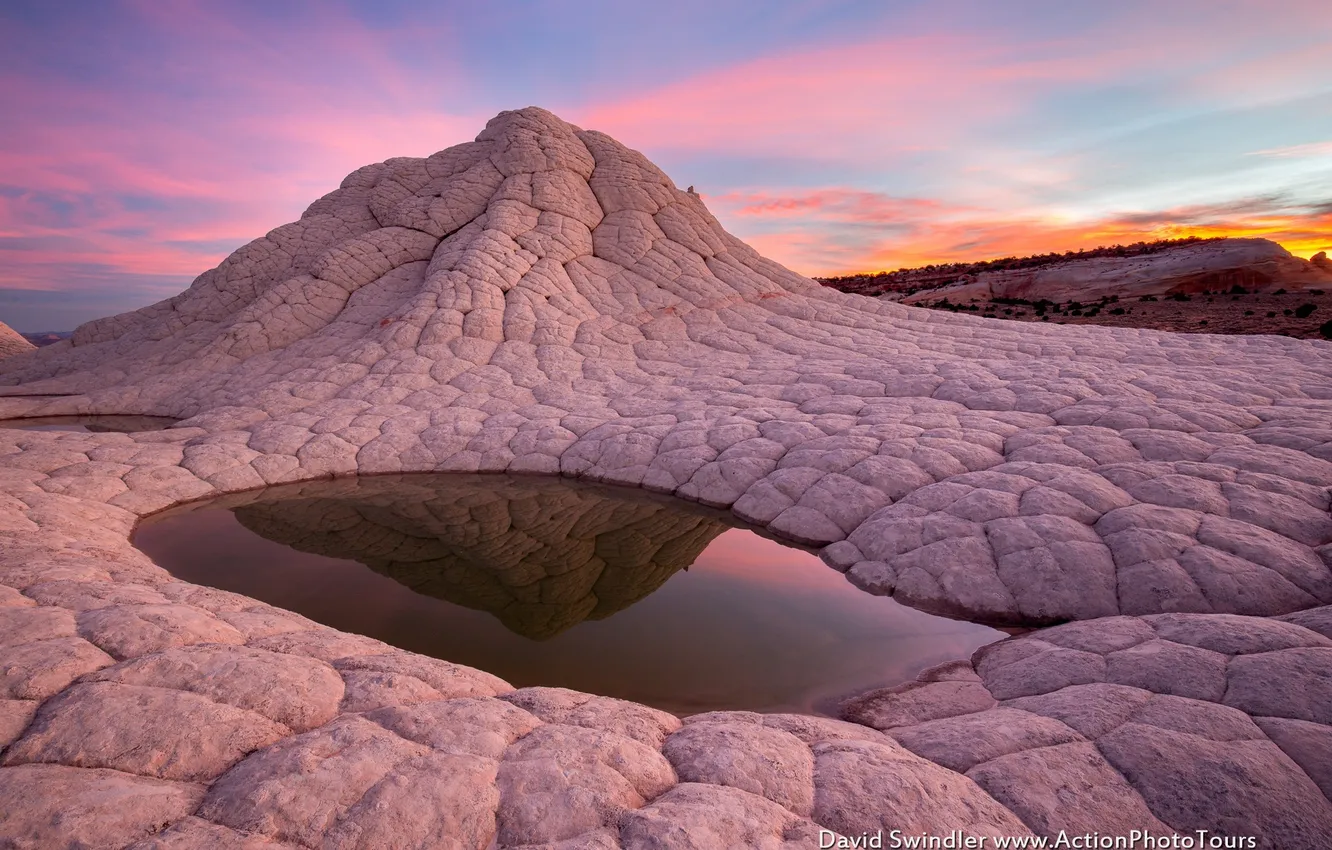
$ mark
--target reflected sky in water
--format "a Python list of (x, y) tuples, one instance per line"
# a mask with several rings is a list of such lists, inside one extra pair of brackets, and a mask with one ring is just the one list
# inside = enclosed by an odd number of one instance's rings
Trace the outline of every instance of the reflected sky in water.
[(142, 524), (134, 543), (181, 579), (246, 594), (343, 630), (374, 637), (399, 647), (486, 670), (515, 684), (561, 686), (638, 701), (681, 714), (720, 709), (827, 712), (840, 696), (909, 680), (926, 667), (963, 656), (1005, 635), (988, 627), (936, 617), (858, 590), (809, 552), (785, 546), (724, 522), (726, 514), (640, 492), (537, 477), (416, 475), (327, 481), (227, 497), (210, 505), (181, 508)]

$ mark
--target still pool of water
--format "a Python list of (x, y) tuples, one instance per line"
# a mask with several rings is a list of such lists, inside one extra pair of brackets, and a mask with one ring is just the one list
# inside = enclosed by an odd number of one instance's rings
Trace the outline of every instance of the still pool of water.
[(728, 515), (644, 492), (541, 477), (416, 475), (337, 479), (256, 491), (166, 511), (140, 524), (133, 543), (181, 579), (245, 594), (343, 630), (370, 636), (405, 649), (486, 670), (519, 686), (554, 685), (633, 700), (683, 715), (717, 709), (828, 712), (840, 696), (909, 680), (926, 667), (962, 656), (1005, 635), (988, 627), (930, 615), (858, 590), (814, 555), (734, 526)]
[(0, 428), (43, 431), (104, 432), (118, 432), (127, 433), (165, 429), (179, 420), (174, 418), (137, 415), (92, 415), (88, 416), (53, 416), (0, 420)]

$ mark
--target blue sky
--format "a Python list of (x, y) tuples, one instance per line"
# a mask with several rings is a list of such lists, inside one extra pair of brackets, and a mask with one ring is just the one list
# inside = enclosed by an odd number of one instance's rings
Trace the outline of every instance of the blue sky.
[(1069, 249), (1187, 234), (1267, 236), (1303, 257), (1332, 247), (1332, 17), (1316, 2), (852, 2), (446, 2), (0, 2), (0, 284), (0, 320), (23, 331), (60, 329), (171, 296), (235, 248), (289, 220), (360, 165), (398, 155), (423, 155), (472, 138), (497, 111), (535, 104), (642, 150), (683, 186), (694, 184), (725, 226), (764, 253), (808, 275)]

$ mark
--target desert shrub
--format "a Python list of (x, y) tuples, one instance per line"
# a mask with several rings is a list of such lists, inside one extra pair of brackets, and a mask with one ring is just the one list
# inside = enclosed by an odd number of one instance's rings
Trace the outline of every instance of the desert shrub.
[(1110, 311), (1112, 315), (1124, 315), (1126, 311), (1124, 308), (1116, 308)]
[(1275, 318), (1277, 314), (1276, 313), (1275, 311), (1268, 311), (1267, 314), (1267, 318)]
[(1294, 313), (1295, 317), (1302, 319), (1307, 317), (1313, 313), (1316, 309), (1316, 305), (1310, 303), (1306, 303), (1295, 309)]
[(1332, 320), (1329, 320), (1319, 327), (1319, 333), (1326, 339), (1332, 340)]

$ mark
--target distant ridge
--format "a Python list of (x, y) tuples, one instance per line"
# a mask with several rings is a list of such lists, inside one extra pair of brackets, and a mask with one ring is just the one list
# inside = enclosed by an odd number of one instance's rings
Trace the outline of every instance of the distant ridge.
[(1279, 245), (1266, 239), (1212, 238), (1190, 237), (1096, 248), (1092, 250), (1007, 258), (969, 263), (948, 263), (895, 271), (817, 279), (825, 285), (847, 292), (888, 297), (910, 303), (923, 299), (1014, 298), (1061, 300), (1102, 295), (1141, 296), (1228, 290), (1237, 286), (1253, 292), (1332, 287), (1332, 269), (1295, 257)]
[(21, 334), (25, 339), (35, 346), (40, 347), (51, 345), (70, 338), (73, 332), (71, 331), (41, 331)]

